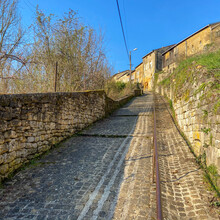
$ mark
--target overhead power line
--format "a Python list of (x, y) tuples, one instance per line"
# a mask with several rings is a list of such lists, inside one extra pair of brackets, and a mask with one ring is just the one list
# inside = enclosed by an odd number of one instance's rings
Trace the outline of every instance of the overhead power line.
[(126, 40), (124, 30), (121, 16), (120, 9), (119, 5), (118, 0), (116, 0), (118, 10), (120, 21), (122, 31), (123, 35), (124, 42), (126, 50), (126, 51), (129, 59), (129, 53)]

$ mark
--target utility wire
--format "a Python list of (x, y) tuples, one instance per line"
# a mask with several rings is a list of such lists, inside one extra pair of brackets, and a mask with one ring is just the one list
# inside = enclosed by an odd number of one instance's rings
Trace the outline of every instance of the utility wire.
[(125, 0), (123, 0), (123, 4), (124, 18), (124, 24), (123, 22), (125, 29), (125, 36), (127, 36), (126, 40), (127, 38), (127, 44), (129, 49), (129, 41), (128, 34), (127, 29), (128, 31), (127, 24), (127, 19), (125, 7)]
[(118, 0), (116, 0), (118, 11), (121, 25), (122, 33), (123, 33), (123, 37), (125, 46), (128, 57), (129, 59), (129, 54), (126, 40), (123, 26), (121, 15), (119, 5)]

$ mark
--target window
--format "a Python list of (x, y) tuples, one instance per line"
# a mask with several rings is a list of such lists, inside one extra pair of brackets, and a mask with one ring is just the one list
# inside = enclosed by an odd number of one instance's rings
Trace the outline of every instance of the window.
[(137, 71), (136, 76), (136, 78), (139, 78), (139, 71)]
[(219, 31), (217, 32), (216, 33), (216, 37), (220, 37), (220, 31)]
[(149, 66), (150, 70), (152, 67), (152, 61), (150, 61)]

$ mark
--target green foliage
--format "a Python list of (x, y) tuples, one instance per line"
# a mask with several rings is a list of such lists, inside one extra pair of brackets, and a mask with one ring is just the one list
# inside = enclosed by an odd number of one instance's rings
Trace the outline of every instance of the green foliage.
[[(190, 92), (194, 83), (200, 82), (200, 87), (194, 92), (194, 96), (195, 95), (203, 91), (203, 93), (199, 98), (200, 102), (198, 104), (198, 108), (203, 105), (203, 102), (210, 103), (210, 102), (214, 104), (214, 108), (209, 110), (213, 110), (214, 113), (217, 113), (220, 105), (219, 97), (220, 91), (220, 49), (218, 51), (190, 57), (186, 59), (181, 61), (175, 71), (167, 78), (162, 81), (161, 85), (167, 86), (171, 83), (171, 79), (174, 83), (174, 100), (181, 98), (186, 101), (188, 101), (190, 96)], [(205, 118), (209, 112), (204, 111), (204, 116)], [(206, 69), (206, 72), (203, 71)]]
[(203, 54), (199, 56), (195, 57), (195, 61), (200, 65), (204, 66), (209, 70), (215, 69), (219, 69), (220, 67), (220, 50), (216, 51), (218, 52), (207, 53), (209, 54)]
[(215, 186), (217, 189), (217, 181), (220, 176), (219, 176), (217, 168), (214, 164), (211, 164), (211, 165), (207, 167), (207, 171), (208, 171), (211, 177), (211, 179), (212, 179)]
[(118, 81), (117, 83), (116, 81), (116, 87), (118, 91), (123, 91), (121, 90), (125, 89), (126, 85), (126, 83)]
[(190, 91), (188, 89), (184, 92), (183, 97), (184, 101), (188, 101), (190, 97)]
[(204, 153), (200, 155), (197, 157), (196, 158), (196, 162), (202, 166), (206, 166), (206, 154), (204, 151)]
[(220, 99), (219, 102), (218, 100), (216, 104), (215, 104), (213, 109), (215, 114), (216, 114), (220, 106)]
[(160, 85), (166, 86), (170, 85), (171, 81), (171, 77), (170, 76), (166, 78), (160, 82)]
[(136, 84), (133, 84), (121, 82), (119, 81), (117, 82), (113, 80), (112, 80), (108, 82), (107, 82), (105, 86), (105, 91), (108, 97), (112, 98), (112, 99), (116, 100), (122, 97), (132, 93), (137, 86)]
[(203, 116), (206, 117), (208, 116), (208, 111), (206, 110), (202, 110), (203, 112)]
[(156, 84), (157, 83), (160, 72), (156, 72), (158, 73), (155, 73), (154, 78), (154, 83)]
[(213, 136), (211, 132), (210, 135), (210, 142), (209, 140), (211, 146), (213, 143)]
[(200, 130), (206, 134), (208, 134), (211, 130), (211, 128), (204, 128), (206, 127), (203, 128)]
[(201, 92), (202, 91), (204, 91), (207, 85), (206, 83), (202, 83), (199, 87), (195, 92), (194, 95), (195, 95)]
[(213, 206), (220, 207), (220, 202), (219, 201), (215, 201), (211, 203)]
[(173, 110), (174, 109), (173, 106), (172, 100), (169, 100), (169, 105), (171, 110), (172, 109)]
[[(200, 65), (205, 67), (209, 70), (218, 69), (220, 68), (220, 50), (216, 51), (218, 52), (207, 53), (209, 54), (204, 54), (188, 58), (180, 62), (177, 68), (174, 72), (174, 77), (176, 81), (176, 87), (177, 89), (182, 87), (183, 84), (188, 80), (189, 80), (192, 75), (192, 68), (197, 66)], [(200, 90), (204, 90), (205, 86), (206, 88), (205, 84), (202, 84)], [(216, 72), (215, 75), (218, 76), (219, 76), (219, 72)]]

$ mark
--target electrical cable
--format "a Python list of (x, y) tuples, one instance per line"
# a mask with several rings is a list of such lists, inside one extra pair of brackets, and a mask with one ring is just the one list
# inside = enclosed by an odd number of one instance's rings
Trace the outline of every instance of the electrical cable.
[(129, 49), (129, 41), (128, 34), (127, 29), (128, 31), (127, 24), (127, 19), (125, 7), (125, 0), (123, 0), (123, 6), (124, 20), (123, 25), (124, 23), (125, 32), (125, 36), (127, 36), (126, 40), (127, 38), (127, 44)]
[(119, 5), (118, 0), (116, 0), (118, 10), (120, 21), (122, 31), (123, 35), (124, 42), (126, 50), (128, 57), (129, 59), (129, 54), (126, 40), (123, 26), (121, 15)]

